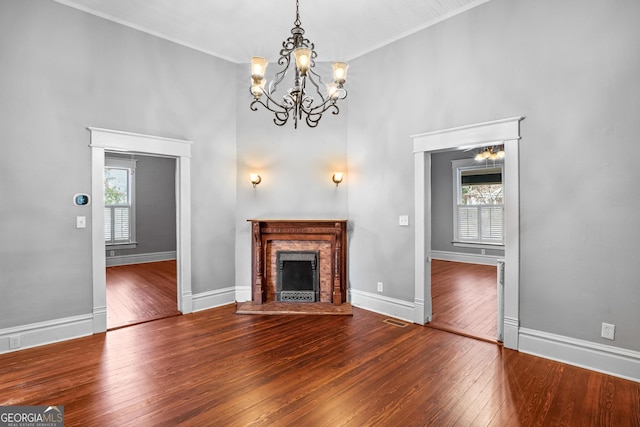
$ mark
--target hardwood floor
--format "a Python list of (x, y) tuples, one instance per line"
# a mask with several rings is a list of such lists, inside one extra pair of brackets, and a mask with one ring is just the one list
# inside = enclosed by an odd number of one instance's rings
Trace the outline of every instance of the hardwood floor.
[(106, 269), (107, 309), (107, 329), (112, 329), (181, 314), (177, 308), (176, 260), (158, 262), (108, 267)]
[(354, 307), (352, 316), (278, 316), (234, 314), (235, 304), (186, 315), (162, 319), (71, 341), (0, 355), (0, 405), (64, 405), (65, 426), (496, 426), (640, 426), (640, 384), (509, 350), (501, 346), (413, 324), (400, 327), (385, 323), (386, 317)]
[(492, 342), (496, 342), (497, 330), (497, 272), (496, 267), (492, 266), (437, 260), (432, 260), (432, 294), (433, 314), (432, 321), (428, 326)]

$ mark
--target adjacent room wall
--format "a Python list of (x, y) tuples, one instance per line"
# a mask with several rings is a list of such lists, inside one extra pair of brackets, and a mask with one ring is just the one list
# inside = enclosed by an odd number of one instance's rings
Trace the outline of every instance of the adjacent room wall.
[[(431, 188), (432, 208), (432, 251), (452, 253), (451, 252), (466, 254), (481, 255), (481, 249), (475, 248), (454, 246), (452, 242), (453, 238), (453, 198), (454, 184), (452, 164), (452, 160), (467, 159), (473, 158), (477, 150), (468, 152), (460, 151), (449, 151), (431, 154), (432, 166)], [(485, 254), (491, 256), (504, 256), (504, 249), (485, 249)]]
[[(118, 249), (118, 246), (106, 246), (107, 255), (107, 265), (134, 263), (140, 260), (170, 259), (170, 252), (175, 258), (176, 246), (176, 213), (175, 182), (176, 160), (171, 158), (137, 155), (125, 155), (111, 152), (107, 157), (121, 157), (136, 159), (135, 184), (136, 239), (137, 244), (135, 249)], [(147, 257), (139, 257), (143, 254)], [(113, 251), (114, 255), (109, 254)]]
[[(411, 302), (414, 294), (413, 230), (397, 226), (398, 215), (413, 212), (413, 157), (409, 135), (522, 115), (520, 151), (520, 260), (520, 322), (524, 328), (636, 351), (640, 350), (640, 312), (636, 307), (640, 292), (635, 265), (640, 256), (640, 231), (636, 218), (640, 208), (640, 195), (630, 184), (639, 178), (635, 157), (626, 154), (635, 150), (640, 129), (637, 118), (640, 107), (640, 36), (637, 21), (640, 3), (628, 0), (618, 2), (566, 0), (562, 1), (495, 0), (352, 61), (348, 131), (349, 186), (349, 216), (355, 223), (351, 244), (351, 287), (375, 294), (377, 281), (385, 281), (384, 295)], [(616, 324), (616, 341), (600, 339), (601, 322)]]
[[(236, 96), (235, 86), (220, 83), (235, 80), (236, 65), (51, 1), (28, 1), (0, 2), (0, 94), (0, 124), (3, 154), (0, 160), (0, 241), (0, 329), (92, 313), (91, 236), (91, 207), (77, 207), (71, 202), (74, 193), (91, 191), (90, 172), (91, 163), (89, 126), (184, 139), (194, 141), (192, 149), (192, 289), (195, 294), (228, 288), (234, 285), (236, 130), (235, 114)], [(77, 215), (87, 216), (87, 229), (75, 229)]]

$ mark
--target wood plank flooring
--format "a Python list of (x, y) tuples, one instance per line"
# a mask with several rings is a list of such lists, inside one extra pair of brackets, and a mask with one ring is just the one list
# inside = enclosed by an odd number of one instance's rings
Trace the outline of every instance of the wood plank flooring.
[(496, 342), (497, 328), (497, 271), (495, 266), (484, 265), (436, 260), (432, 260), (432, 294), (433, 314), (432, 321), (428, 326), (492, 342)]
[(107, 311), (107, 329), (112, 329), (181, 314), (177, 308), (177, 295), (176, 260), (108, 267), (106, 269)]
[(532, 426), (640, 426), (640, 384), (509, 350), (501, 346), (413, 324), (401, 328), (384, 322), (387, 317), (353, 307), (353, 316), (294, 316), (236, 315), (234, 304), (186, 315), (153, 321), (61, 343), (0, 355), (0, 405), (64, 405), (66, 426)]

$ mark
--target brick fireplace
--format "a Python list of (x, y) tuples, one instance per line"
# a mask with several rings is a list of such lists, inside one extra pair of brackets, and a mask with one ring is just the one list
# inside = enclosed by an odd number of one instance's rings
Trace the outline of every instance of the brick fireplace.
[(304, 254), (317, 254), (314, 258), (317, 263), (319, 295), (319, 302), (330, 303), (340, 305), (346, 301), (346, 287), (347, 235), (346, 230), (347, 220), (264, 220), (255, 219), (249, 220), (252, 224), (252, 303), (259, 304), (277, 301), (278, 282), (279, 254), (299, 253)]

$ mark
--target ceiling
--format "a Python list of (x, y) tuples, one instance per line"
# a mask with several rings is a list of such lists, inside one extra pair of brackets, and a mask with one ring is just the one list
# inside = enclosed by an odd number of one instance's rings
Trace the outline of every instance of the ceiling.
[[(53, 0), (66, 5), (236, 63), (248, 63), (252, 55), (263, 56), (272, 61), (276, 60), (283, 41), (288, 38), (295, 19), (295, 0)], [(319, 61), (347, 61), (479, 5), (490, 0), (300, 0), (300, 19), (306, 35), (315, 45)]]

